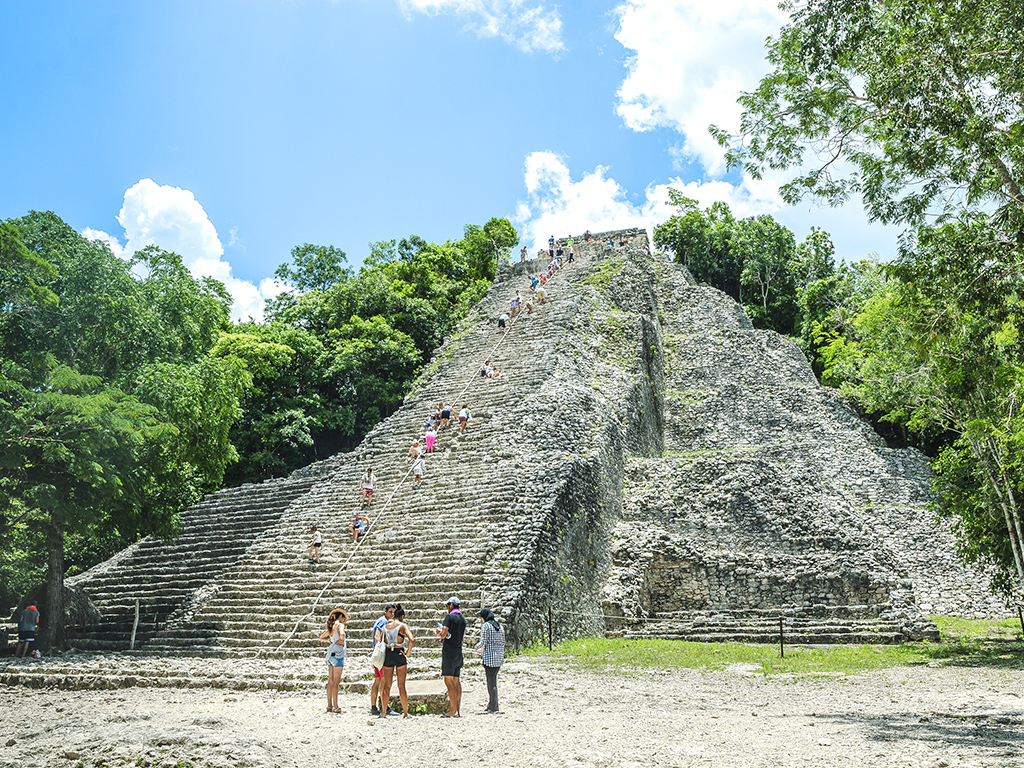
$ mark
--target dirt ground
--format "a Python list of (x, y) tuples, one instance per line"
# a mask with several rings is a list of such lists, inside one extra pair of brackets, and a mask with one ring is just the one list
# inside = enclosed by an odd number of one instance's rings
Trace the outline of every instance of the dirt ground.
[(168, 768), (224, 768), (238, 766), (416, 766), (433, 765), (574, 767), (583, 766), (831, 766), (858, 767), (1024, 766), (1024, 672), (982, 668), (934, 667), (902, 668), (849, 677), (766, 677), (740, 666), (719, 673), (679, 670), (597, 673), (564, 668), (545, 658), (520, 658), (507, 663), (499, 676), (502, 714), (482, 714), (487, 696), (479, 667), (467, 669), (461, 719), (444, 719), (435, 715), (381, 720), (369, 716), (366, 694), (342, 694), (342, 714), (326, 713), (324, 696), (311, 693), (133, 688), (110, 691), (69, 691), (0, 686), (0, 767), (135, 765)]

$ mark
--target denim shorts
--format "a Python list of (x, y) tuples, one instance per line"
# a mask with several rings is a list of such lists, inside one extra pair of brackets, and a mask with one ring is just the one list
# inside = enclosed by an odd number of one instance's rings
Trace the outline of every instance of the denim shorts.
[(345, 655), (343, 654), (338, 655), (334, 653), (326, 657), (326, 664), (330, 667), (344, 667)]

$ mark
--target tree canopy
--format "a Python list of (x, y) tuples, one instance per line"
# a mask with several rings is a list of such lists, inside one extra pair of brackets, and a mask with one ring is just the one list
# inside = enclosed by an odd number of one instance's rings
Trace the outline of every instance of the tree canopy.
[(239, 399), (249, 380), (243, 361), (236, 357), (211, 358), (207, 352), (227, 324), (228, 296), (219, 282), (193, 279), (176, 255), (148, 247), (129, 262), (114, 256), (104, 244), (85, 240), (52, 213), (35, 213), (3, 224), (3, 248), (28, 270), (0, 269), (0, 296), (5, 297), (0, 328), (0, 464), (5, 470), (0, 481), (0, 534), (12, 541), (44, 542), (48, 552), (47, 595), (49, 618), (43, 626), (44, 643), (61, 644), (64, 561), (67, 537), (87, 535), (125, 542), (149, 533), (166, 534), (174, 530), (177, 512), (220, 484), (225, 467), (236, 457), (227, 432), (239, 414)]
[(780, 191), (792, 203), (807, 195), (833, 205), (859, 194), (872, 220), (918, 223), (927, 212), (956, 211), (964, 205), (993, 201), (1020, 223), (1024, 208), (1021, 175), (1024, 170), (1024, 45), (1024, 4), (1011, 0), (785, 0), (791, 19), (768, 45), (767, 58), (772, 69), (755, 90), (740, 96), (743, 113), (739, 135), (712, 128), (728, 152), (729, 162), (759, 177), (768, 169), (799, 169)]

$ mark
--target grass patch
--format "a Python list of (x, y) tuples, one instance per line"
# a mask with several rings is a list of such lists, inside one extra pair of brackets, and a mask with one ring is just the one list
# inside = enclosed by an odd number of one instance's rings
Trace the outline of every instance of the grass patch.
[[(994, 638), (978, 636), (983, 628), (970, 625), (963, 636), (953, 637), (942, 643), (912, 643), (893, 645), (787, 646), (781, 659), (778, 646), (740, 643), (702, 643), (660, 639), (630, 640), (593, 637), (562, 642), (549, 652), (546, 646), (533, 646), (522, 651), (525, 656), (546, 656), (582, 669), (600, 672), (632, 672), (639, 669), (664, 669), (681, 668), (715, 671), (739, 664), (763, 675), (803, 675), (840, 676), (896, 667), (934, 664), (968, 666), (986, 666), (1024, 669), (1024, 644), (1020, 643), (1019, 627), (1015, 638)], [(999, 631), (1008, 627), (1003, 621), (993, 624)], [(976, 634), (971, 637), (965, 635), (968, 630)]]
[(943, 638), (948, 641), (980, 640), (1021, 640), (1021, 626), (1018, 618), (1010, 618), (998, 620), (973, 620), (950, 616), (932, 616), (932, 620), (936, 623)]

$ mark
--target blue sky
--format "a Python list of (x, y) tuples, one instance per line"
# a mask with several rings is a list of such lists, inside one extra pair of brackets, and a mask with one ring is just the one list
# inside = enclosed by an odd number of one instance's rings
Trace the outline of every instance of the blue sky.
[(0, 49), (0, 100), (7, 118), (0, 122), (0, 218), (18, 217), (30, 210), (53, 210), (75, 228), (126, 255), (152, 242), (181, 254), (193, 272), (223, 279), (236, 299), (235, 317), (260, 316), (263, 301), (279, 290), (270, 278), (295, 245), (307, 242), (339, 246), (357, 266), (373, 241), (416, 234), (434, 242), (460, 237), (463, 225), (508, 216), (531, 247), (549, 235), (658, 223), (669, 216), (665, 190), (670, 183), (703, 202), (726, 200), (738, 215), (770, 212), (803, 237), (813, 224), (832, 232), (840, 257), (892, 256), (897, 231), (868, 225), (857, 202), (842, 210), (783, 206), (776, 195), (777, 178), (760, 183), (723, 173), (721, 154), (706, 133), (708, 123), (736, 124), (735, 96), (765, 73), (761, 43), (782, 23), (774, 0), (634, 0), (630, 2), (515, 0), (172, 0), (25, 3), (4, 1), (5, 43)]

